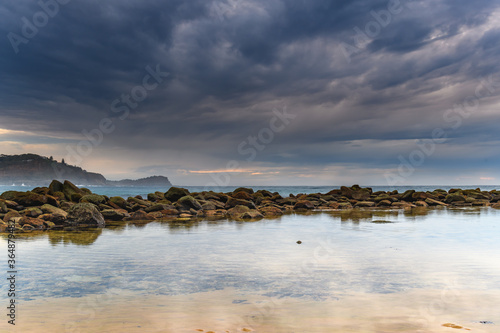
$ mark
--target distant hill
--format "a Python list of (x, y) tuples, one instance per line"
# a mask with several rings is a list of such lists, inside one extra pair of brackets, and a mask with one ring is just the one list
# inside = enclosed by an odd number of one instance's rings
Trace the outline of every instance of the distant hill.
[(172, 186), (167, 177), (159, 176), (155, 176), (137, 180), (108, 181), (104, 176), (98, 173), (89, 172), (79, 167), (66, 164), (64, 161), (59, 162), (50, 157), (50, 158), (33, 154), (11, 155), (2, 155), (0, 157), (0, 184), (7, 185), (17, 184), (16, 185), (24, 184), (28, 186), (47, 186), (52, 180), (56, 179), (60, 181), (68, 180), (76, 184), (83, 185), (124, 186), (151, 186), (155, 185), (166, 186)]

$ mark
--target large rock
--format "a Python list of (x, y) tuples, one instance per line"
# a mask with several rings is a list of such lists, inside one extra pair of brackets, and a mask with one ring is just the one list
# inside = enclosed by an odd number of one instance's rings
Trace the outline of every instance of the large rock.
[(200, 210), (202, 210), (202, 206), (196, 199), (189, 195), (181, 198), (177, 200), (178, 205), (184, 209), (189, 210), (189, 209), (193, 209), (197, 211)]
[(310, 201), (306, 200), (301, 200), (296, 203), (295, 204), (293, 208), (295, 210), (301, 210), (306, 209), (308, 210), (313, 209), (316, 207)]
[(280, 208), (272, 206), (269, 206), (265, 207), (259, 208), (259, 210), (264, 216), (269, 217), (279, 216), (283, 215), (283, 211)]
[(151, 214), (149, 214), (142, 210), (138, 210), (138, 211), (132, 213), (130, 218), (126, 219), (128, 220), (139, 221), (151, 221), (155, 219)]
[(79, 203), (71, 207), (68, 213), (67, 222), (74, 225), (84, 225), (100, 227), (105, 227), (105, 220), (103, 216), (96, 207), (95, 205), (88, 203)]
[(165, 194), (165, 199), (170, 200), (168, 201), (174, 202), (185, 196), (189, 196), (191, 194), (190, 193), (187, 189), (175, 187), (171, 187)]
[(67, 200), (75, 202), (78, 202), (86, 193), (69, 181), (66, 180), (63, 185), (63, 189), (62, 191), (64, 194)]
[(49, 194), (53, 195), (58, 192), (63, 192), (64, 188), (62, 183), (56, 180), (53, 180), (49, 186)]
[(67, 212), (61, 209), (48, 204), (46, 204), (40, 207), (43, 213), (48, 214), (56, 214), (64, 216), (66, 218), (68, 214)]
[(120, 221), (124, 220), (125, 218), (129, 218), (130, 216), (127, 211), (123, 210), (124, 209), (117, 210), (119, 209), (109, 209), (101, 211), (101, 213), (105, 219), (105, 220)]
[(42, 230), (46, 228), (46, 225), (44, 220), (36, 218), (26, 217), (22, 217), (19, 222), (19, 225), (24, 228), (25, 225), (29, 225), (30, 226), (34, 229)]
[(21, 216), (17, 211), (9, 211), (8, 214), (7, 212), (3, 218), (4, 222), (8, 223), (10, 221), (14, 218), (18, 217), (22, 217)]
[(256, 208), (255, 204), (251, 201), (246, 200), (242, 199), (238, 199), (230, 197), (226, 203), (225, 208), (227, 209), (235, 207), (241, 205), (241, 206), (245, 206), (251, 209), (256, 209)]
[(108, 201), (106, 197), (102, 195), (92, 194), (86, 194), (88, 195), (84, 195), (80, 200), (80, 202), (85, 203), (91, 203), (97, 206), (101, 204), (105, 204)]
[(47, 196), (31, 192), (8, 191), (3, 193), (0, 197), (2, 199), (16, 202), (18, 204), (26, 207), (39, 206), (47, 203)]
[(111, 197), (108, 202), (109, 205), (114, 207), (115, 208), (119, 208), (126, 209), (128, 205), (127, 201), (123, 198), (118, 196), (114, 196), (116, 197)]

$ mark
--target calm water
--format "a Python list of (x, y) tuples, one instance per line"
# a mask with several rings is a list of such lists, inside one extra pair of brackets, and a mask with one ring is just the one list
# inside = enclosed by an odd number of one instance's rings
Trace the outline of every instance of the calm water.
[[(279, 219), (254, 222), (206, 221), (189, 224), (158, 222), (112, 226), (105, 229), (76, 232), (53, 231), (27, 236), (17, 242), (18, 268), (18, 332), (201, 332), (309, 332), (452, 332), (457, 330), (441, 326), (448, 323), (468, 328), (475, 332), (500, 332), (500, 264), (499, 225), (500, 210), (481, 209), (440, 210), (404, 212), (368, 211), (335, 212), (285, 216)], [(2, 283), (1, 303), (7, 305), (6, 288)], [(2, 319), (0, 329), (13, 332)], [(5, 239), (0, 237), (1, 248), (6, 249)], [(1, 255), (2, 262), (6, 263), (6, 250)]]

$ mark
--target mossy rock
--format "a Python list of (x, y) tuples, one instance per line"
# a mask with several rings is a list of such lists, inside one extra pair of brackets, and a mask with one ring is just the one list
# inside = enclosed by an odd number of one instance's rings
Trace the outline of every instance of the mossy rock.
[(80, 202), (85, 203), (85, 202), (90, 203), (91, 203), (98, 206), (98, 205), (106, 203), (108, 201), (106, 197), (106, 196), (94, 194), (88, 194), (81, 197)]
[(191, 209), (191, 208), (197, 211), (200, 210), (202, 210), (202, 207), (200, 203), (193, 197), (188, 195), (181, 198), (176, 202), (181, 206), (186, 209)]
[(165, 199), (170, 200), (168, 201), (174, 202), (185, 196), (191, 195), (190, 194), (190, 193), (187, 189), (175, 187), (171, 187), (164, 195)]

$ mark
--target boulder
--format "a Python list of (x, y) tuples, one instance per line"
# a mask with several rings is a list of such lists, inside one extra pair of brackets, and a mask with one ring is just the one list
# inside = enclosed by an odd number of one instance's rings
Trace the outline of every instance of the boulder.
[(279, 216), (283, 215), (283, 211), (280, 208), (272, 206), (269, 206), (265, 207), (259, 208), (259, 210), (264, 216), (269, 217)]
[(260, 211), (253, 209), (255, 210), (251, 210), (242, 214), (241, 213), (240, 219), (250, 219), (252, 220), (257, 219), (261, 219), (265, 217), (259, 212)]
[(5, 223), (6, 222), (7, 223), (13, 219), (11, 218), (20, 217), (22, 216), (16, 211), (10, 211), (6, 213), (3, 219)]
[(48, 204), (46, 204), (40, 207), (43, 213), (48, 214), (57, 214), (67, 217), (67, 212), (61, 209)]
[(85, 192), (81, 190), (71, 182), (66, 180), (63, 184), (63, 188), (62, 191), (64, 194), (66, 199), (70, 201), (77, 202), (86, 194)]
[(85, 202), (93, 204), (97, 206), (101, 204), (105, 204), (108, 201), (106, 197), (102, 195), (92, 194), (88, 194), (81, 197), (80, 202), (85, 203)]
[(375, 202), (367, 201), (360, 201), (358, 202), (353, 206), (358, 207), (365, 207), (367, 208), (375, 206)]
[(149, 214), (142, 210), (138, 210), (138, 211), (132, 213), (130, 217), (126, 220), (141, 221), (151, 221), (155, 219), (152, 215)]
[(26, 207), (39, 206), (47, 203), (47, 198), (45, 195), (41, 195), (30, 191), (26, 192), (12, 191), (8, 191), (0, 195), (0, 198), (6, 200), (13, 201), (17, 203), (22, 206)]
[(445, 203), (431, 198), (428, 198), (424, 201), (430, 206), (434, 206), (438, 205), (443, 206), (449, 206)]
[(467, 198), (458, 192), (454, 192), (452, 193), (447, 195), (444, 201), (444, 202), (448, 204), (452, 204), (460, 202), (465, 202)]
[(190, 193), (187, 189), (175, 187), (171, 187), (164, 195), (165, 199), (170, 200), (168, 201), (174, 202), (178, 200), (183, 197), (191, 195), (190, 194)]
[(238, 205), (234, 207), (227, 210), (227, 215), (232, 218), (237, 219), (238, 219), (245, 213), (249, 212), (250, 210), (250, 208), (246, 206), (240, 205)]
[(245, 206), (251, 209), (256, 209), (256, 207), (254, 203), (250, 201), (241, 199), (238, 199), (230, 197), (227, 201), (225, 205), (225, 208), (228, 209), (238, 206)]
[(108, 200), (108, 204), (113, 207), (115, 208), (119, 208), (126, 209), (128, 205), (127, 201), (124, 198), (117, 196), (113, 197), (112, 197)]
[(245, 200), (252, 201), (253, 197), (248, 193), (244, 191), (239, 191), (241, 192), (233, 193), (232, 197), (237, 199), (241, 199)]
[(45, 229), (45, 221), (41, 219), (28, 217), (25, 216), (20, 219), (19, 224), (24, 230), (24, 225), (29, 225), (35, 229), (41, 230)]
[[(251, 195), (252, 194), (254, 194), (254, 190), (251, 188), (240, 187), (236, 189), (231, 193), (235, 194), (240, 192), (244, 192)], [(233, 196), (234, 198), (234, 195)]]
[(90, 203), (78, 203), (71, 207), (68, 213), (67, 222), (73, 225), (84, 225), (100, 227), (105, 227), (105, 221), (103, 216), (96, 207), (96, 206)]
[(187, 210), (192, 209), (196, 210), (194, 211), (202, 210), (202, 206), (201, 205), (196, 199), (189, 195), (188, 195), (178, 199), (177, 203), (183, 208)]
[(297, 202), (296, 202), (294, 206), (293, 207), (294, 210), (302, 210), (306, 209), (307, 210), (314, 209), (315, 207), (310, 201), (306, 200), (301, 200)]
[(49, 188), (49, 194), (54, 195), (58, 192), (63, 192), (64, 188), (62, 183), (56, 180), (54, 180), (50, 183)]
[(119, 210), (115, 209), (108, 209), (106, 210), (101, 211), (101, 212), (105, 220), (120, 221), (124, 220), (126, 218), (130, 217), (130, 216), (127, 211), (122, 209)]
[(29, 217), (33, 217), (35, 218), (43, 214), (42, 210), (40, 208), (36, 207), (29, 207), (20, 212), (23, 215)]

